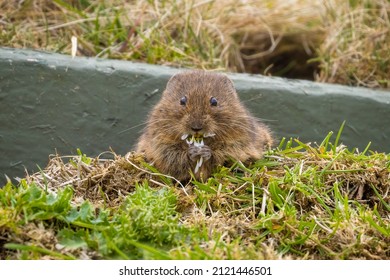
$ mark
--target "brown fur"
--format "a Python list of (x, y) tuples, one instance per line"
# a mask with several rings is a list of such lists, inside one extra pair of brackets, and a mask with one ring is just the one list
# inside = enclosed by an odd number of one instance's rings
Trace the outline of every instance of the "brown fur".
[[(194, 176), (198, 179), (205, 179), (209, 177), (215, 167), (230, 159), (236, 159), (244, 162), (248, 160), (261, 158), (264, 148), (272, 146), (272, 138), (269, 129), (263, 124), (258, 122), (244, 107), (240, 102), (232, 82), (226, 75), (201, 71), (187, 71), (175, 75), (170, 79), (160, 101), (153, 109), (149, 117), (146, 129), (139, 140), (136, 150), (145, 153), (147, 160), (151, 161), (161, 172), (171, 175), (180, 180), (186, 180), (190, 178), (190, 169), (193, 173), (196, 165), (196, 158), (205, 155), (205, 160), (199, 170)], [(204, 138), (204, 147), (197, 149), (188, 144), (180, 138), (184, 134), (195, 134), (200, 133), (212, 133), (216, 136)], [(218, 106), (211, 106), (210, 101), (211, 97), (217, 98)], [(185, 105), (180, 104), (180, 99), (185, 96), (187, 100)], [(198, 132), (194, 132), (193, 128), (202, 129)]]

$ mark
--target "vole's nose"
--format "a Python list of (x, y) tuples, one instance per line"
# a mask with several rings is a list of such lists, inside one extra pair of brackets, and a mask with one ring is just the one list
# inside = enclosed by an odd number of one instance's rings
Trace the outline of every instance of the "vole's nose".
[(194, 133), (199, 133), (202, 129), (203, 131), (203, 126), (204, 122), (201, 116), (195, 116), (190, 122), (189, 124), (191, 129)]
[(199, 124), (194, 124), (196, 125), (192, 125), (191, 128), (194, 132), (198, 132), (202, 130), (204, 128)]

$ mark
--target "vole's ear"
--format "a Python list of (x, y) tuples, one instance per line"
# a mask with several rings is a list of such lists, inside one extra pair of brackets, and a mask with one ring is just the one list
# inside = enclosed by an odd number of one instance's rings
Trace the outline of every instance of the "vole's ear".
[(168, 80), (165, 91), (165, 94), (168, 94), (172, 92), (177, 92), (178, 88), (180, 87), (181, 81), (182, 80), (184, 75), (183, 72), (180, 72), (175, 74)]
[(172, 76), (170, 78), (167, 83), (167, 87), (171, 84), (178, 80), (180, 75), (181, 75), (181, 73), (177, 73)]
[(233, 95), (234, 97), (238, 98), (238, 94), (237, 93), (233, 82), (227, 75), (223, 74), (218, 74), (219, 78), (218, 83), (219, 81), (219, 87), (225, 91), (226, 92)]

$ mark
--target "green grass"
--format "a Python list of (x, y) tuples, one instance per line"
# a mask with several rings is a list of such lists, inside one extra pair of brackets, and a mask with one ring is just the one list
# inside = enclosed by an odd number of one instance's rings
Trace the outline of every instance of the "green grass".
[[(351, 150), (343, 146), (332, 144), (331, 132), (319, 146), (312, 146), (294, 139), (282, 140), (278, 147), (268, 152), (263, 159), (248, 166), (236, 163), (232, 166), (219, 168), (213, 176), (204, 182), (192, 181), (187, 186), (181, 186), (172, 179), (153, 170), (148, 171), (148, 165), (136, 154), (124, 157), (116, 156), (108, 165), (96, 159), (90, 159), (80, 152), (68, 162), (61, 165), (68, 177), (53, 174), (52, 166), (59, 166), (63, 159), (55, 157), (45, 170), (24, 179), (17, 187), (9, 182), (0, 191), (0, 259), (77, 259), (81, 258), (102, 259), (390, 259), (390, 228), (389, 224), (390, 202), (390, 154)], [(68, 184), (62, 184), (72, 173), (75, 179)], [(81, 164), (89, 167), (82, 171)]]

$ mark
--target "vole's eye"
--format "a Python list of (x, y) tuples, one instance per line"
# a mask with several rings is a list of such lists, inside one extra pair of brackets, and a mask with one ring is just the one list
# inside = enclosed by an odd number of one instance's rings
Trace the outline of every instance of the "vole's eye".
[(187, 98), (188, 97), (185, 96), (181, 97), (180, 101), (180, 105), (185, 106), (187, 102)]
[(218, 104), (217, 99), (215, 97), (211, 97), (210, 100), (210, 105), (213, 106), (217, 106)]

